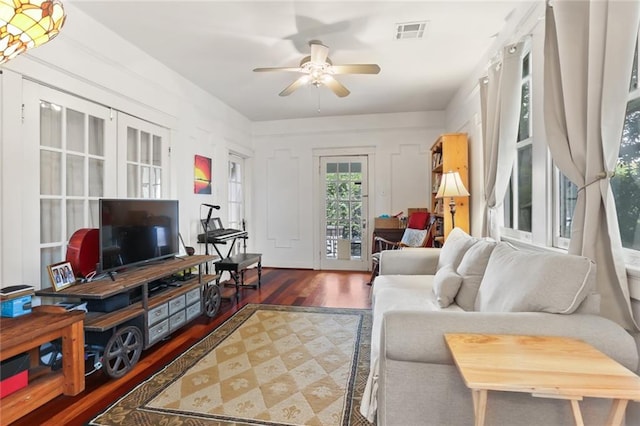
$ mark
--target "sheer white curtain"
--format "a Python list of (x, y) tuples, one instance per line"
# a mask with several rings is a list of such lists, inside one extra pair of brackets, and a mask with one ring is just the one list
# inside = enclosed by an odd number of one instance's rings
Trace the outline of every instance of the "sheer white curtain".
[(500, 222), (497, 211), (504, 199), (516, 153), (516, 147), (520, 110), (522, 64), (523, 42), (503, 48), (502, 62), (490, 66), (487, 76), (480, 80), (480, 86), (483, 129), (484, 157), (485, 207), (483, 229), (483, 235), (500, 240)]
[(615, 205), (609, 179), (616, 165), (624, 120), (636, 38), (640, 19), (640, 2), (612, 0), (585, 1), (557, 0), (547, 7), (546, 20), (544, 94), (545, 126), (552, 157), (559, 168), (579, 189), (572, 225), (569, 252), (586, 256), (596, 261), (598, 290), (602, 298), (601, 314), (630, 329), (637, 329), (631, 313), (629, 293)]

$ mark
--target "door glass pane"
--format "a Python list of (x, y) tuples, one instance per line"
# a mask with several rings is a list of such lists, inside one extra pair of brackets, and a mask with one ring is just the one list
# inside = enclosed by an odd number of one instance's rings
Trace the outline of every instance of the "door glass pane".
[(61, 223), (62, 213), (62, 204), (60, 200), (55, 200), (43, 199), (40, 203), (40, 227), (41, 243), (49, 243), (61, 241), (62, 237)]
[(135, 128), (127, 127), (127, 161), (136, 162), (138, 161), (138, 144), (137, 131)]
[(361, 189), (362, 175), (362, 164), (358, 162), (339, 162), (335, 163), (327, 163), (325, 177), (325, 191), (326, 221), (327, 225), (326, 232), (326, 259), (352, 259), (361, 258), (362, 252), (361, 248), (362, 244), (362, 193)]
[(62, 108), (61, 106), (44, 101), (40, 101), (40, 145), (57, 148), (62, 148)]
[(161, 166), (162, 164), (162, 141), (161, 137), (154, 135), (153, 138), (153, 165), (156, 166)]
[(127, 167), (127, 196), (131, 198), (137, 198), (138, 196), (139, 181), (138, 176), (138, 166), (129, 164)]
[(89, 116), (89, 154), (93, 155), (102, 156), (104, 155), (104, 146), (105, 124), (104, 119), (92, 116)]
[(46, 288), (51, 287), (51, 284), (48, 272), (47, 266), (59, 262), (63, 258), (62, 251), (62, 247), (49, 247), (45, 248), (41, 248), (40, 264), (41, 278), (42, 288)]
[(67, 129), (67, 144), (66, 148), (69, 150), (79, 152), (85, 152), (85, 114), (68, 108), (66, 113)]
[(99, 201), (97, 200), (90, 200), (89, 203), (88, 228), (98, 228), (99, 226)]
[(150, 168), (148, 167), (141, 167), (141, 187), (142, 191), (141, 194), (142, 198), (150, 198)]
[(140, 162), (144, 164), (151, 164), (151, 147), (150, 134), (146, 132), (140, 132), (140, 156), (141, 154)]
[(89, 158), (89, 196), (94, 197), (102, 197), (104, 193), (104, 160)]
[(84, 190), (84, 157), (76, 155), (69, 154), (67, 155), (66, 174), (66, 188), (68, 196), (80, 196), (85, 195)]
[(153, 175), (152, 179), (153, 189), (153, 198), (162, 198), (162, 192), (161, 194), (162, 184), (162, 169), (158, 168), (154, 168), (152, 169)]
[(67, 200), (66, 204), (67, 210), (66, 209), (67, 221), (67, 233), (66, 240), (68, 241), (76, 230), (84, 228), (84, 200)]
[(40, 150), (40, 191), (41, 195), (61, 195), (62, 187), (62, 177), (61, 173), (62, 167), (62, 154), (59, 152)]

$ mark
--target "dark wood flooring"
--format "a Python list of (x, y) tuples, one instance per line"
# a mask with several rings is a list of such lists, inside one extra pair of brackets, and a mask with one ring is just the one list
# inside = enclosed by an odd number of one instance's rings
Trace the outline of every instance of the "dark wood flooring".
[[(323, 271), (263, 268), (261, 289), (255, 290), (247, 288), (241, 290), (241, 298), (239, 302), (223, 301), (219, 312), (213, 319), (202, 315), (176, 332), (166, 340), (156, 344), (143, 352), (140, 361), (121, 379), (111, 379), (100, 370), (86, 377), (85, 391), (74, 397), (60, 396), (18, 420), (12, 425), (84, 425), (118, 398), (122, 396), (149, 377), (217, 327), (247, 303), (256, 303), (288, 305), (357, 308), (369, 308), (369, 273), (361, 272)], [(246, 282), (250, 283), (256, 280), (254, 270), (247, 273)]]

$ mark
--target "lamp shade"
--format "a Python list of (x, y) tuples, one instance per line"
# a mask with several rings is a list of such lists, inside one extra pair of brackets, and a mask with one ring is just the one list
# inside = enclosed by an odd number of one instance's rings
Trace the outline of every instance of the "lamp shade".
[(47, 42), (56, 36), (63, 25), (65, 20), (65, 13), (60, 0), (0, 0), (0, 65), (27, 50), (38, 46)]
[(463, 183), (458, 172), (450, 171), (442, 175), (442, 179), (437, 193), (435, 198), (452, 197), (468, 196), (470, 195)]

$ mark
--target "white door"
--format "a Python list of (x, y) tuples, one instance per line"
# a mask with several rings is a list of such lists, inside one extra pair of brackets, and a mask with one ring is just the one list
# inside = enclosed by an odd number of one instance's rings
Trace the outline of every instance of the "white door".
[(320, 205), (321, 211), (320, 248), (321, 256), (320, 267), (324, 270), (332, 269), (337, 270), (368, 270), (369, 255), (366, 220), (368, 209), (368, 156), (326, 156), (320, 158)]

